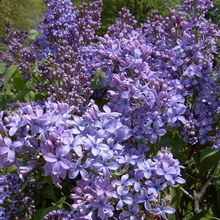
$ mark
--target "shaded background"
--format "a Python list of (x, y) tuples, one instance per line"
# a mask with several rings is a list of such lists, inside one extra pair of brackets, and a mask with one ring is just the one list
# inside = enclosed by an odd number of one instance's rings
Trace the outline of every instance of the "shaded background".
[[(3, 42), (5, 35), (4, 31), (5, 27), (5, 22), (10, 21), (14, 29), (24, 29), (28, 31), (32, 29), (36, 29), (37, 30), (42, 17), (46, 9), (47, 0), (0, 0), (0, 42)], [(122, 7), (127, 7), (132, 13), (135, 17), (139, 23), (144, 22), (152, 9), (156, 9), (160, 11), (161, 14), (166, 15), (167, 11), (167, 8), (171, 7), (174, 8), (178, 8), (182, 0), (103, 0), (102, 24), (102, 28), (100, 29), (99, 34), (101, 35), (105, 33), (109, 25), (113, 24), (118, 14)], [(214, 22), (219, 24), (220, 18), (220, 0), (213, 0), (215, 7), (209, 12), (208, 16), (211, 17)], [(91, 2), (94, 0), (73, 0), (72, 2), (77, 6), (84, 2)]]

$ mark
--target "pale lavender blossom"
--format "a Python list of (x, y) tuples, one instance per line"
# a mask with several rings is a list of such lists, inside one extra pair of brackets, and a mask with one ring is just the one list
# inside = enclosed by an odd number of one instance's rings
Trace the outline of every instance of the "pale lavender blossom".
[(23, 144), (21, 141), (16, 141), (12, 142), (11, 138), (7, 137), (4, 137), (3, 142), (5, 142), (1, 144), (0, 149), (0, 155), (5, 155), (7, 156), (7, 160), (10, 162), (14, 162), (16, 160), (15, 155), (16, 152), (19, 151)]

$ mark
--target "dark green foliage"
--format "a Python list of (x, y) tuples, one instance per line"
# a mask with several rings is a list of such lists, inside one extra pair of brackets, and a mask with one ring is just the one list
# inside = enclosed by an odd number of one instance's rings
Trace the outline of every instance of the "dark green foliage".
[(219, 25), (220, 25), (220, 0), (213, 0), (214, 6), (214, 8), (209, 11), (207, 15), (207, 17), (211, 18), (213, 22)]

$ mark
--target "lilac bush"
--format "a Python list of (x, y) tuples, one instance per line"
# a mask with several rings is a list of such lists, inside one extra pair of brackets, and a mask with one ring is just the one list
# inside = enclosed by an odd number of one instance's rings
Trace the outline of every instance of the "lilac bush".
[[(2, 130), (10, 136), (1, 139), (2, 143), (0, 150), (1, 166), (7, 167), (15, 164), (18, 168), (20, 176), (44, 166), (44, 176), (50, 176), (53, 182), (57, 187), (62, 188), (61, 183), (63, 179), (68, 178), (76, 182), (77, 185), (70, 197), (74, 201), (71, 206), (74, 215), (82, 217), (87, 216), (90, 212), (94, 216), (104, 219), (114, 216), (123, 219), (133, 215), (144, 216), (144, 209), (136, 212), (133, 209), (137, 206), (143, 204), (146, 210), (153, 213), (152, 202), (157, 202), (160, 191), (171, 185), (180, 184), (185, 182), (181, 177), (180, 171), (182, 167), (165, 148), (162, 148), (158, 155), (149, 160), (145, 150), (142, 154), (135, 147), (135, 140), (132, 140), (130, 129), (121, 123), (120, 113), (111, 111), (108, 106), (104, 106), (101, 112), (92, 100), (84, 115), (80, 117), (72, 114), (74, 108), (64, 103), (59, 103), (47, 102), (44, 106), (40, 106), (33, 103), (20, 108), (20, 110), (2, 118)], [(134, 212), (128, 211), (117, 214), (118, 210), (126, 209), (126, 207)], [(76, 180), (80, 177), (81, 180)], [(15, 140), (13, 143), (11, 139)]]
[[(31, 87), (35, 97), (24, 103), (13, 103), (7, 111), (0, 111), (0, 169), (17, 168), (17, 182), (25, 182), (29, 177), (37, 184), (50, 184), (49, 199), (53, 200), (53, 207), (45, 213), (39, 212), (44, 219), (146, 219), (159, 216), (163, 219), (167, 219), (167, 214), (174, 214), (173, 202), (168, 198), (171, 192), (186, 182), (180, 171), (191, 166), (193, 153), (210, 146), (216, 150), (219, 150), (219, 110), (220, 102), (219, 71), (214, 64), (214, 59), (217, 53), (220, 32), (211, 21), (206, 19), (205, 14), (213, 5), (209, 0), (185, 0), (179, 12), (169, 8), (168, 17), (162, 17), (155, 10), (145, 23), (137, 27), (135, 19), (127, 9), (123, 8), (117, 20), (102, 37), (96, 35), (96, 31), (101, 25), (101, 10), (102, 2), (98, 0), (90, 4), (83, 4), (78, 8), (73, 5), (70, 0), (49, 0), (48, 8), (40, 26), (40, 36), (28, 48), (25, 44), (26, 33), (11, 30), (8, 24), (7, 31), (8, 54), (0, 53), (0, 59), (9, 64), (18, 65), (16, 78), (22, 76), (22, 83)], [(184, 150), (189, 159), (182, 163), (170, 152), (175, 152), (174, 146), (181, 145), (184, 139), (191, 151)], [(194, 188), (192, 197), (185, 189), (181, 188), (195, 203), (196, 211), (204, 193), (216, 168), (212, 168), (208, 176), (206, 188), (196, 195)], [(6, 189), (2, 185), (0, 205), (0, 215), (8, 212), (5, 201), (11, 196), (11, 189)], [(176, 141), (176, 136), (179, 143), (168, 145), (165, 140)], [(2, 181), (6, 181), (8, 175), (1, 175)], [(34, 209), (33, 200), (27, 199)], [(3, 81), (10, 80), (8, 74)], [(7, 218), (21, 214), (17, 212)], [(62, 196), (58, 202), (56, 195)], [(203, 162), (207, 158), (202, 155)], [(65, 202), (61, 201), (65, 197)]]

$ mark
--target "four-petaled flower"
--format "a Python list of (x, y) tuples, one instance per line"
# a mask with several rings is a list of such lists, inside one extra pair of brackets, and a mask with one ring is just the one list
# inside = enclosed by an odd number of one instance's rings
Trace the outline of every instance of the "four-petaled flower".
[(114, 208), (112, 205), (107, 204), (107, 201), (103, 195), (102, 197), (100, 197), (98, 201), (92, 201), (91, 200), (90, 205), (93, 207), (97, 209), (98, 209), (98, 215), (101, 219), (105, 219), (106, 214), (108, 217), (112, 217), (113, 216), (113, 212)]
[(47, 153), (43, 156), (46, 161), (50, 163), (52, 163), (52, 173), (55, 175), (57, 175), (63, 167), (64, 171), (65, 170), (69, 169), (71, 166), (71, 162), (67, 159), (64, 157), (67, 155), (63, 155), (63, 148), (61, 147), (57, 147), (55, 153), (55, 154), (49, 152)]
[(162, 205), (155, 204), (155, 205), (153, 206), (157, 208), (151, 210), (152, 213), (156, 215), (161, 215), (161, 217), (165, 220), (167, 220), (167, 218), (165, 214), (165, 213), (172, 214), (176, 211), (172, 208), (166, 207), (166, 202), (163, 200), (161, 200)]
[(97, 159), (93, 161), (92, 160), (92, 165), (99, 173), (103, 173), (103, 175), (107, 178), (109, 178), (111, 175), (109, 170), (117, 170), (119, 166), (117, 163), (112, 161), (108, 162), (109, 159), (111, 159), (111, 156), (108, 154), (102, 154), (102, 161), (101, 159)]
[(70, 167), (69, 178), (73, 179), (77, 177), (80, 172), (81, 177), (86, 181), (89, 179), (89, 174), (86, 170), (90, 165), (90, 161), (88, 158), (82, 166), (81, 163), (81, 159), (83, 158), (79, 158), (76, 163), (73, 163), (71, 169)]
[(0, 147), (0, 155), (2, 155), (7, 154), (7, 158), (9, 162), (14, 162), (15, 160), (15, 152), (24, 144), (20, 141), (16, 141), (12, 142), (11, 138), (7, 137), (4, 137), (3, 142), (5, 143), (1, 146)]
[(171, 181), (173, 180), (173, 176), (178, 172), (176, 168), (172, 167), (170, 167), (168, 163), (164, 162), (162, 164), (162, 168), (158, 168), (156, 171), (157, 174), (163, 176), (164, 176), (164, 177), (167, 181)]

